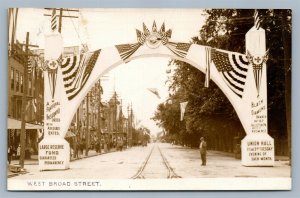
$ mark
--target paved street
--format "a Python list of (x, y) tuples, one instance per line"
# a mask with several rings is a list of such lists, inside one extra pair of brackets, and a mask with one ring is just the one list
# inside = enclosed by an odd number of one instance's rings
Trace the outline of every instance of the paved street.
[[(7, 180), (32, 179), (56, 179), (60, 178), (69, 179), (125, 179), (132, 178), (141, 168), (144, 164), (143, 178), (166, 178), (168, 170), (165, 165), (162, 156), (164, 156), (167, 163), (177, 175), (183, 178), (220, 177), (290, 177), (290, 166), (288, 166), (288, 161), (276, 161), (274, 167), (245, 167), (241, 165), (241, 161), (236, 159), (230, 154), (214, 151), (208, 151), (207, 160), (208, 158), (207, 166), (200, 166), (201, 162), (198, 150), (172, 145), (165, 143), (158, 143), (154, 144), (150, 144), (146, 147), (134, 147), (121, 152), (114, 152), (74, 161), (70, 162), (70, 169), (59, 171), (45, 171), (39, 172), (37, 164), (25, 165), (28, 173), (10, 178)], [(158, 148), (160, 148), (162, 154), (161, 156)], [(150, 159), (147, 161), (147, 156)], [(149, 155), (152, 150), (151, 156)]]

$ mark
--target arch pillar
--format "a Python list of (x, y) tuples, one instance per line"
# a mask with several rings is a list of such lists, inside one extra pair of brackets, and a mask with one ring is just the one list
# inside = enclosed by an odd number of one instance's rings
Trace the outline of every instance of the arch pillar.
[(246, 137), (242, 141), (241, 147), (242, 163), (245, 166), (274, 166), (275, 157), (274, 144), (274, 140), (268, 133), (268, 119), (267, 84), (267, 75), (266, 62), (267, 58), (266, 45), (265, 29), (253, 27), (246, 33), (245, 40), (246, 38), (246, 51), (250, 64), (250, 70), (254, 72), (249, 72), (249, 78), (254, 80), (255, 83), (249, 83), (247, 94), (245, 98), (247, 102), (244, 107), (247, 107), (248, 119), (250, 130)]

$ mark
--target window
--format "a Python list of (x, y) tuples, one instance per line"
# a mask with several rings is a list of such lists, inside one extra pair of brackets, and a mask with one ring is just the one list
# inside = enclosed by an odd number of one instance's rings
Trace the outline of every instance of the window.
[(20, 72), (16, 71), (16, 91), (19, 91), (19, 73)]
[(15, 87), (14, 80), (14, 70), (15, 69), (11, 68), (11, 73), (10, 77), (11, 81), (11, 89), (14, 90), (14, 85)]
[(32, 95), (32, 81), (30, 77), (28, 80), (28, 95)]
[(23, 83), (23, 76), (24, 75), (20, 74), (20, 90), (22, 94), (23, 92), (23, 86), (24, 88)]

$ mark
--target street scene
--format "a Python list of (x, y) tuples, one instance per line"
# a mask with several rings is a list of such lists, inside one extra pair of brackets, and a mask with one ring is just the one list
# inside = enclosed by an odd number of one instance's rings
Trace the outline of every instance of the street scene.
[[(229, 179), (225, 190), (241, 189), (246, 190), (289, 190), (291, 186), (291, 105), (291, 10), (271, 9), (157, 9), (43, 8), (10, 8), (8, 12), (8, 110), (7, 133), (7, 190), (161, 190), (183, 189), (184, 183), (177, 187), (172, 181), (189, 181), (189, 190), (224, 190), (219, 179)], [(114, 180), (134, 181), (120, 187), (113, 187)], [(202, 185), (206, 178), (217, 182), (216, 186)], [(95, 186), (77, 186), (78, 182), (94, 182)], [(161, 183), (144, 186), (148, 182), (157, 181)], [(75, 182), (65, 186), (58, 182)], [(247, 181), (259, 184), (248, 186)]]
[[(240, 166), (240, 160), (236, 159), (230, 154), (218, 151), (209, 151), (207, 155), (208, 161), (205, 167), (200, 166), (201, 162), (198, 149), (192, 149), (166, 143), (153, 143), (145, 147), (134, 147), (121, 152), (114, 152), (107, 154), (99, 155), (74, 161), (71, 162), (70, 169), (61, 171), (39, 171), (37, 161), (28, 162), (25, 166), (28, 173), (20, 175), (15, 178), (22, 179), (29, 179), (33, 178), (40, 179), (53, 179), (62, 177), (66, 179), (99, 179), (139, 179), (192, 178), (202, 178), (207, 177), (211, 178), (224, 177), (290, 177), (288, 162), (287, 158), (279, 156), (274, 167), (253, 167), (251, 168)], [(8, 180), (12, 180), (16, 177), (14, 177)]]

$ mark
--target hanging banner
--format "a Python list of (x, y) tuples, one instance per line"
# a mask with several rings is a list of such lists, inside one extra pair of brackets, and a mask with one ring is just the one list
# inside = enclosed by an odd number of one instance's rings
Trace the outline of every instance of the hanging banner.
[(211, 56), (211, 48), (207, 47), (205, 48), (206, 56), (206, 68), (205, 81), (205, 85), (204, 85), (207, 89), (209, 86), (210, 76), (210, 72)]
[(180, 120), (182, 121), (184, 116), (185, 110), (188, 103), (189, 102), (183, 102), (181, 103), (180, 104), (181, 116)]

